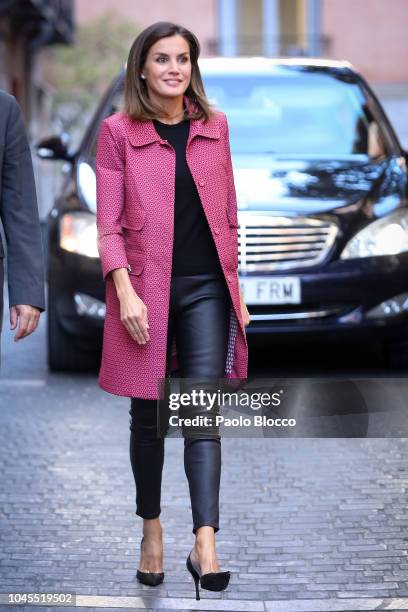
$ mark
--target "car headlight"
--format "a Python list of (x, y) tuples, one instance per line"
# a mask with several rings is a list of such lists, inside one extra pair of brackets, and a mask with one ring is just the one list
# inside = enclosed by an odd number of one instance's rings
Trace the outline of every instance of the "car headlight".
[(372, 222), (359, 232), (349, 241), (341, 254), (340, 258), (345, 259), (375, 256), (393, 255), (408, 251), (408, 209), (400, 209), (376, 221)]
[(99, 258), (97, 246), (97, 229), (95, 215), (90, 213), (75, 211), (77, 212), (67, 213), (62, 216), (60, 220), (60, 247), (64, 250), (94, 258)]
[(96, 212), (96, 177), (95, 172), (91, 165), (86, 162), (82, 161), (78, 164), (77, 171), (77, 183), (80, 194), (91, 211)]

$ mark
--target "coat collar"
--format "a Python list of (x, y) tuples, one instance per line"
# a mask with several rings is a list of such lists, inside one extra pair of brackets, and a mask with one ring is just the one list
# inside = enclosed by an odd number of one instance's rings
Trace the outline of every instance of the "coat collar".
[[(162, 139), (158, 133), (157, 133), (152, 120), (143, 121), (135, 120), (128, 118), (129, 126), (127, 131), (127, 135), (129, 140), (133, 146), (143, 146)], [(218, 139), (220, 136), (220, 131), (218, 122), (210, 121), (203, 119), (192, 119), (190, 122), (190, 131), (187, 145), (195, 136), (200, 135), (205, 137)], [(189, 99), (187, 95), (183, 97), (186, 108), (190, 110), (195, 106)]]

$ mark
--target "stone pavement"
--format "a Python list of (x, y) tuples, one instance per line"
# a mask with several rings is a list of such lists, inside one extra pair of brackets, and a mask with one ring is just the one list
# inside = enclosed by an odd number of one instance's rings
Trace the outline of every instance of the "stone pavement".
[[(166, 573), (164, 583), (154, 589), (138, 584), (135, 579), (142, 520), (134, 514), (135, 494), (128, 454), (128, 400), (108, 395), (97, 388), (94, 376), (50, 376), (26, 378), (18, 384), (10, 377), (0, 382), (2, 443), (0, 450), (1, 487), (0, 496), (1, 541), (0, 550), (0, 592), (71, 592), (92, 598), (77, 603), (89, 609), (133, 609), (262, 610), (340, 610), (407, 609), (408, 595), (407, 524), (408, 445), (406, 439), (223, 439), (223, 459), (220, 530), (217, 537), (220, 566), (233, 572), (228, 590), (222, 593), (201, 592), (203, 600), (195, 602), (193, 582), (184, 564), (193, 542), (187, 481), (184, 472), (181, 439), (167, 439), (162, 499)], [(398, 604), (389, 598), (402, 598)], [(114, 599), (92, 599), (97, 596)]]

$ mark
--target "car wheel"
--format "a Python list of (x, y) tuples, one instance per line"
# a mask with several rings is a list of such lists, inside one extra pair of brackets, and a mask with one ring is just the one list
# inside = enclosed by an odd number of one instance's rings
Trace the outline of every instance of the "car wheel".
[(66, 371), (73, 372), (96, 371), (99, 364), (99, 353), (84, 350), (76, 345), (74, 337), (66, 333), (59, 322), (56, 304), (56, 296), (49, 290), (47, 310), (48, 311), (47, 324), (48, 364), (50, 370), (54, 372), (61, 372)]

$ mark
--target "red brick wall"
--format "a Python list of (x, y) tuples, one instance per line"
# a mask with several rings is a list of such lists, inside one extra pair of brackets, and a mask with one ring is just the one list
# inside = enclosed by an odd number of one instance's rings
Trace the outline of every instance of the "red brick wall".
[(94, 1), (89, 0), (75, 0), (75, 17), (78, 24), (86, 22), (108, 11), (114, 11), (134, 22), (142, 27), (146, 27), (157, 21), (170, 21), (178, 23), (193, 31), (200, 41), (202, 48), (202, 56), (208, 55), (208, 42), (215, 38), (217, 26), (217, 0), (196, 0), (189, 2), (185, 0), (101, 0)]
[(380, 82), (408, 82), (408, 0), (321, 0), (322, 33), (332, 38), (329, 56), (334, 59), (345, 59), (351, 62), (369, 80)]

